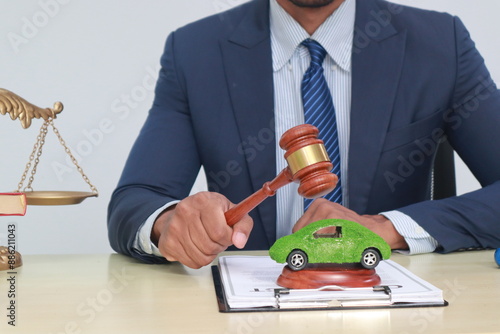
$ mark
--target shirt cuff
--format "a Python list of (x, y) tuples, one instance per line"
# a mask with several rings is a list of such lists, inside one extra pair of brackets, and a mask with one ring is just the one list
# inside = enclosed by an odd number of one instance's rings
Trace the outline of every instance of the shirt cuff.
[(414, 220), (410, 216), (398, 211), (390, 211), (388, 212), (379, 213), (390, 220), (399, 234), (403, 236), (410, 249), (408, 250), (396, 250), (397, 252), (410, 255), (433, 252), (438, 247), (438, 242), (432, 237)]
[(155, 255), (161, 257), (163, 257), (158, 248), (151, 241), (151, 234), (154, 223), (158, 216), (165, 210), (171, 206), (176, 204), (181, 201), (172, 201), (157, 209), (154, 213), (150, 215), (144, 223), (139, 229), (136, 235), (133, 246), (139, 253), (146, 254)]

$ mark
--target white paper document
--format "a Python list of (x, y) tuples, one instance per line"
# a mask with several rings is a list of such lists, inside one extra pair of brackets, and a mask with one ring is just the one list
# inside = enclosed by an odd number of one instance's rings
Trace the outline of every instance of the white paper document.
[(275, 262), (267, 256), (227, 256), (219, 258), (219, 270), (226, 300), (230, 308), (241, 309), (269, 307), (283, 308), (340, 307), (356, 307), (387, 306), (405, 304), (419, 306), (434, 306), (445, 305), (442, 291), (391, 260), (382, 261), (375, 270), (382, 280), (379, 286), (386, 286), (390, 287), (390, 292), (376, 291), (371, 287), (347, 289), (342, 291), (318, 291), (313, 289), (299, 290), (274, 290), (282, 288), (276, 282), (284, 266)]

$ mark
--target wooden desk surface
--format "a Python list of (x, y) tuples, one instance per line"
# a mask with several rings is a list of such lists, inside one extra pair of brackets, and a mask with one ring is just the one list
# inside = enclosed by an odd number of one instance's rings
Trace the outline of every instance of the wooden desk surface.
[[(16, 328), (7, 325), (9, 275), (5, 271), (0, 273), (0, 333), (124, 333), (240, 333), (244, 334), (257, 333), (399, 333), (500, 333), (500, 268), (495, 264), (492, 250), (442, 255), (430, 254), (411, 256), (393, 255), (392, 259), (442, 289), (450, 305), (446, 307), (432, 308), (328, 311), (240, 313), (226, 314), (218, 313), (209, 266), (198, 270), (192, 270), (178, 264), (164, 265), (145, 265), (120, 255), (40, 255), (24, 256), (24, 266), (17, 269), (16, 284)], [(251, 252), (252, 256), (263, 252)]]

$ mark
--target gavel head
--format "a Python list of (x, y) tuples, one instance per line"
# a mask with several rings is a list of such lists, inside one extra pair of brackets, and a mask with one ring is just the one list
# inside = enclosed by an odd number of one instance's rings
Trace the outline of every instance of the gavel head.
[(335, 174), (331, 173), (333, 166), (330, 161), (322, 140), (318, 138), (319, 130), (315, 127), (309, 124), (304, 124), (292, 128), (285, 132), (282, 136), (279, 143), (281, 148), (286, 151), (284, 156), (288, 163), (288, 167), (294, 181), (300, 183), (298, 193), (305, 198), (316, 198), (327, 194), (333, 190), (338, 182), (338, 178)]

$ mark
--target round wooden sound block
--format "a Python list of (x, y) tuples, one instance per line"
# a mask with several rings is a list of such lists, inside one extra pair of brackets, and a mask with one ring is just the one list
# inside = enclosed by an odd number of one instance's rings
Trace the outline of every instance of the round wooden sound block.
[(358, 264), (309, 264), (307, 267), (299, 271), (293, 271), (287, 266), (284, 267), (282, 272), (277, 281), (277, 284), (283, 287), (293, 289), (315, 289), (330, 285), (336, 285), (344, 287), (372, 287), (380, 284), (381, 280), (375, 269), (366, 269)]

